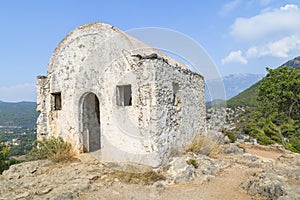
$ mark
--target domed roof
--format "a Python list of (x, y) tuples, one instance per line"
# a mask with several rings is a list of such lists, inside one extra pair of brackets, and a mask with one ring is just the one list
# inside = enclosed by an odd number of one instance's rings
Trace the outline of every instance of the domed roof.
[(105, 23), (99, 22), (95, 22), (97, 23), (92, 23), (83, 25), (78, 27), (69, 33), (59, 44), (54, 51), (50, 59), (48, 66), (48, 72), (52, 71), (55, 61), (61, 52), (69, 45), (78, 38), (90, 35), (94, 35), (101, 38), (102, 42), (106, 42), (110, 43), (109, 46), (118, 46), (119, 49), (126, 50), (132, 54), (149, 55), (153, 53), (168, 60), (171, 65), (178, 65), (185, 69), (188, 69), (184, 64), (168, 56), (154, 48), (131, 36), (121, 31), (115, 27), (111, 25)]

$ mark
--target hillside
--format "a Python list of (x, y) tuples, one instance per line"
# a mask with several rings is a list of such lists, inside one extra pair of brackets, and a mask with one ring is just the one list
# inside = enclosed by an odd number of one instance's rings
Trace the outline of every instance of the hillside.
[(38, 116), (38, 112), (36, 112), (36, 103), (34, 102), (24, 102), (12, 103), (4, 102), (0, 101), (0, 126), (18, 126), (24, 128), (31, 128), (35, 127), (36, 120)]
[(255, 107), (258, 105), (257, 97), (258, 89), (260, 85), (260, 81), (256, 83), (249, 88), (245, 90), (237, 95), (233, 97), (229, 100), (227, 102), (227, 106), (230, 107), (244, 106)]
[[(261, 82), (262, 81), (259, 81), (253, 85), (249, 88), (245, 90), (237, 95), (233, 97), (227, 101), (227, 106), (229, 107), (246, 106), (255, 107), (258, 105), (257, 98), (257, 94), (259, 86)], [(281, 66), (295, 67), (300, 70), (300, 56), (288, 61), (282, 65)]]

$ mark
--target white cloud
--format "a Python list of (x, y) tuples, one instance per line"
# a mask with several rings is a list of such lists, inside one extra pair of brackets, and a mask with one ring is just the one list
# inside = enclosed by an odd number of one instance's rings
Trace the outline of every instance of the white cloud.
[(236, 50), (238, 51), (233, 51), (229, 53), (229, 54), (226, 58), (222, 59), (222, 63), (223, 65), (227, 63), (233, 62), (237, 62), (243, 64), (247, 64), (248, 62), (245, 57), (242, 56), (242, 51), (240, 50)]
[(252, 47), (248, 49), (246, 53), (246, 57), (249, 58), (258, 57), (258, 52), (257, 47)]
[(240, 0), (234, 0), (227, 3), (228, 4), (223, 5), (219, 13), (222, 16), (227, 16), (230, 12), (234, 11), (240, 2)]
[(298, 12), (299, 9), (297, 5), (291, 4), (287, 4), (287, 5), (280, 7), (280, 10), (286, 11), (291, 10), (297, 10)]
[(283, 38), (277, 41), (269, 43), (267, 46), (267, 51), (265, 52), (269, 55), (276, 57), (284, 58), (288, 57), (288, 53), (291, 51), (296, 50), (300, 50), (300, 36), (298, 35), (294, 35), (292, 36)]
[(0, 100), (3, 101), (11, 102), (28, 101), (36, 101), (36, 99), (35, 84), (29, 83), (23, 83), (25, 84), (21, 84), (10, 86), (0, 86)]
[(257, 57), (270, 56), (282, 58), (286, 58), (290, 55), (289, 54), (291, 51), (300, 50), (300, 37), (299, 33), (294, 35), (285, 37), (279, 40), (273, 41), (266, 44), (262, 46), (254, 46), (248, 49), (246, 53), (246, 57), (249, 58)]
[[(237, 18), (231, 28), (230, 35), (246, 44), (251, 44), (247, 51), (243, 52), (241, 50), (229, 53), (231, 54), (222, 60), (223, 65), (228, 62), (237, 61), (243, 64), (247, 64), (248, 59), (257, 58), (268, 56), (280, 58), (288, 58), (291, 52), (300, 50), (300, 10), (298, 6), (294, 4), (287, 4), (276, 9), (265, 9), (260, 14), (247, 18)], [(267, 3), (270, 1), (266, 0), (266, 1), (260, 3)]]
[(237, 18), (234, 23), (231, 27), (230, 33), (234, 38), (246, 41), (252, 41), (263, 40), (269, 37), (277, 36), (282, 36), (288, 34), (292, 34), (300, 31), (300, 23), (299, 25), (300, 17), (300, 11), (297, 5), (292, 4), (288, 4), (284, 6), (277, 9), (270, 10), (249, 18)]

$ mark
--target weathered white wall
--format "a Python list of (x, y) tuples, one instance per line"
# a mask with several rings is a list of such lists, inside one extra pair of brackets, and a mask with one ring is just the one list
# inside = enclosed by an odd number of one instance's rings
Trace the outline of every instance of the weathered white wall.
[[(60, 136), (69, 141), (81, 152), (83, 151), (84, 132), (87, 124), (84, 110), (92, 110), (93, 105), (84, 105), (87, 99), (88, 94), (95, 94), (99, 100), (100, 122), (101, 160), (108, 162), (134, 162), (154, 166), (158, 166), (172, 154), (176, 151), (181, 151), (192, 139), (196, 133), (204, 132), (205, 122), (204, 83), (202, 77), (189, 71), (184, 67), (175, 66), (174, 60), (123, 33), (108, 24), (98, 23), (79, 27), (68, 35), (55, 50), (49, 62), (47, 77), (39, 77), (37, 83), (37, 110), (41, 113), (37, 122), (38, 137), (54, 135)], [(132, 85), (132, 106), (116, 106), (116, 85)], [(51, 93), (61, 92), (62, 102), (62, 110), (51, 111)], [(173, 100), (173, 83), (178, 84), (179, 88), (175, 104)], [(131, 56), (136, 54), (145, 55), (150, 55), (155, 52), (158, 56)], [(162, 56), (168, 58), (168, 62), (160, 57)], [(94, 120), (93, 125), (97, 126)]]
[(203, 134), (206, 130), (206, 125), (205, 123), (206, 113), (204, 91), (204, 80), (202, 76), (177, 66), (169, 65), (165, 59), (160, 58), (158, 59), (145, 59), (140, 61), (141, 65), (141, 68), (155, 68), (155, 73), (151, 87), (153, 90), (149, 99), (148, 109), (151, 111), (152, 115), (148, 122), (139, 128), (144, 132), (148, 132), (152, 139), (152, 144), (157, 152), (159, 160), (166, 161), (171, 156), (184, 152), (186, 148), (191, 142), (196, 135)]

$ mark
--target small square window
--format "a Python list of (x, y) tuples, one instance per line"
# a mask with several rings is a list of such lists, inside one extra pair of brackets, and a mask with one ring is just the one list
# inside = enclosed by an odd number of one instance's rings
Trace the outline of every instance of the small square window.
[(58, 93), (54, 93), (50, 94), (52, 95), (52, 110), (60, 110), (62, 109), (62, 105), (61, 94), (60, 92)]
[(132, 104), (132, 96), (131, 85), (120, 85), (122, 86), (117, 86), (116, 89), (116, 104), (119, 106), (131, 106)]

